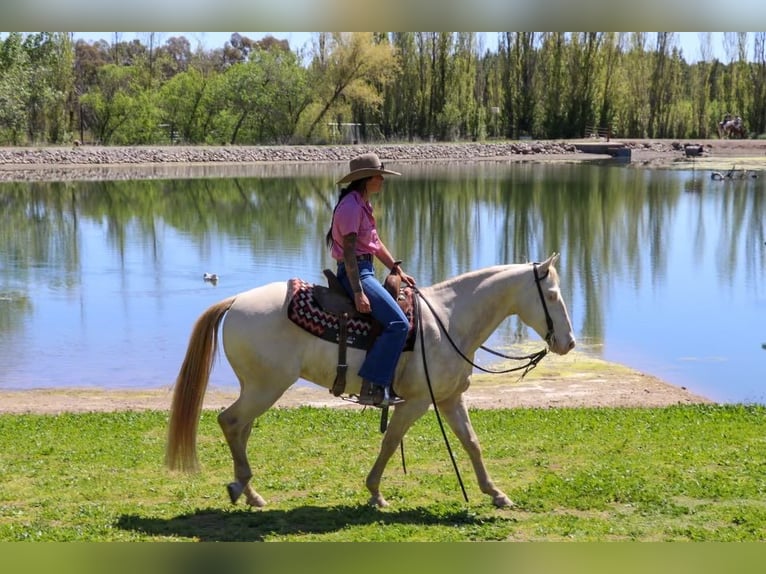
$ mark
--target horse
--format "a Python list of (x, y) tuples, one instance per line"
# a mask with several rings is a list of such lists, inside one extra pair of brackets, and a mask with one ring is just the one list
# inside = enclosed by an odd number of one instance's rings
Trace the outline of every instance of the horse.
[[(395, 406), (382, 440), (378, 455), (366, 479), (370, 506), (383, 507), (389, 505), (379, 489), (384, 469), (410, 427), (434, 404), (469, 455), (481, 491), (489, 496), (496, 507), (512, 506), (510, 498), (493, 483), (483, 461), (481, 448), (470, 419), (463, 393), (469, 388), (474, 354), (504, 319), (515, 314), (545, 340), (550, 350), (563, 356), (576, 346), (567, 306), (562, 298), (555, 264), (559, 256), (555, 253), (542, 262), (497, 265), (465, 273), (431, 286), (417, 289), (420, 332), (413, 351), (403, 353), (398, 363), (394, 381), (395, 392), (405, 401)], [(302, 378), (329, 389), (333, 384), (338, 361), (338, 345), (306, 332), (287, 317), (290, 294), (285, 281), (270, 283), (226, 298), (210, 306), (196, 320), (174, 388), (170, 412), (165, 463), (170, 470), (198, 471), (196, 437), (203, 399), (217, 349), (219, 326), (225, 355), (240, 383), (240, 395), (216, 417), (232, 455), (235, 481), (226, 486), (233, 505), (243, 493), (248, 505), (262, 508), (267, 502), (251, 485), (252, 473), (246, 450), (254, 420), (269, 409), (293, 383)], [(365, 350), (349, 349), (347, 392), (351, 395), (359, 392), (362, 381), (356, 374), (365, 356)], [(445, 344), (445, 338), (453, 342), (454, 348)]]
[(731, 138), (732, 136), (736, 136), (742, 139), (746, 137), (746, 133), (742, 118), (738, 116), (732, 120), (728, 114), (718, 125), (719, 131), (719, 136), (722, 138)]

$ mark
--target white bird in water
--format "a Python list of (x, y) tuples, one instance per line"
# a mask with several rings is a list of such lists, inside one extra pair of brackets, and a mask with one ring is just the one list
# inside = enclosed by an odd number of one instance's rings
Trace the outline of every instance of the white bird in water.
[(219, 278), (217, 274), (211, 273), (204, 273), (203, 276), (203, 281), (211, 283), (215, 285), (218, 282)]

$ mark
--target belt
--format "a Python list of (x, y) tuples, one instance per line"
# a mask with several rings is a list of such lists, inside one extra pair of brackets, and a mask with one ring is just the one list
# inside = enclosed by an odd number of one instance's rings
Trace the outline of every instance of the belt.
[[(356, 260), (360, 262), (372, 262), (373, 260), (373, 255), (371, 254), (361, 254), (363, 255), (358, 255), (356, 256)], [(345, 261), (341, 260), (337, 260), (338, 265), (343, 265)]]

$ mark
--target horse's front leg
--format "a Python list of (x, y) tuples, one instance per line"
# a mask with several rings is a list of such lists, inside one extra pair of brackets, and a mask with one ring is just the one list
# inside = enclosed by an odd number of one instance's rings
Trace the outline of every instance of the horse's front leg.
[(396, 406), (383, 438), (378, 456), (366, 479), (366, 486), (371, 495), (368, 504), (372, 506), (385, 507), (389, 504), (380, 492), (380, 484), (383, 473), (388, 462), (397, 449), (412, 424), (426, 412), (430, 402), (421, 400), (411, 400)]
[(489, 475), (484, 463), (480, 445), (472, 426), (462, 393), (458, 393), (452, 397), (443, 401), (438, 404), (440, 411), (445, 417), (450, 427), (458, 438), (469, 456), (473, 466), (479, 486), (482, 492), (490, 496), (494, 505), (498, 507), (508, 507), (514, 504), (507, 495), (495, 486)]

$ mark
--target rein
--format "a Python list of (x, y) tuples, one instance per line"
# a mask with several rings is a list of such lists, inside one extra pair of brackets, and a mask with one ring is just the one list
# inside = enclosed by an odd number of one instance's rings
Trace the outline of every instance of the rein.
[[(509, 356), (481, 345), (481, 349), (502, 358), (514, 360), (527, 360), (528, 362), (524, 365), (503, 370), (492, 370), (479, 366), (463, 353), (451, 337), (440, 318), (429, 301), (425, 298), (420, 290), (413, 286), (414, 290), (420, 299), (428, 306), (438, 325), (455, 351), (462, 358), (473, 367), (487, 373), (502, 374), (524, 369), (521, 379), (541, 361), (548, 354), (548, 347), (537, 352), (519, 357)], [(424, 333), (421, 308), (418, 302), (418, 298), (414, 298), (415, 310), (420, 328), (421, 353), (427, 385), (436, 417), (465, 501), (469, 501), (465, 487), (463, 482), (440, 415), (434, 396), (426, 358)], [(548, 310), (540, 282), (548, 275), (539, 276), (537, 270), (538, 263), (533, 263), (534, 278), (546, 318), (547, 332), (545, 338), (546, 343), (550, 345), (550, 339), (554, 336), (553, 322)], [(402, 460), (404, 465), (403, 443), (402, 448)]]

